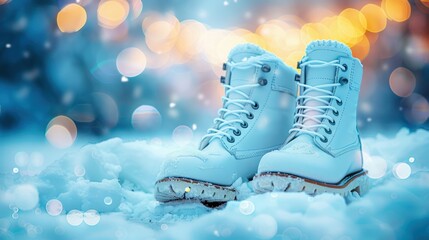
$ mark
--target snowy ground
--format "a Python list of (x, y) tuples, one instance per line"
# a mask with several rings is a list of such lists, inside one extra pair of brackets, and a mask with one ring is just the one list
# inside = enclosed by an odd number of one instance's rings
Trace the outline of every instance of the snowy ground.
[(25, 160), (25, 155), (14, 159), (19, 169), (2, 174), (0, 185), (0, 239), (215, 239), (219, 238), (234, 239), (429, 239), (429, 132), (422, 130), (412, 133), (403, 129), (393, 139), (380, 136), (364, 140), (365, 164), (371, 178), (371, 189), (364, 197), (348, 203), (339, 196), (327, 194), (313, 197), (300, 193), (269, 193), (261, 195), (254, 195), (249, 183), (241, 185), (241, 200), (232, 202), (219, 209), (209, 209), (198, 203), (174, 204), (159, 204), (153, 197), (153, 184), (160, 165), (174, 149), (157, 141), (149, 142), (142, 141), (128, 142), (116, 138), (94, 145), (88, 145), (57, 160), (37, 172), (31, 172), (28, 164), (36, 165)]

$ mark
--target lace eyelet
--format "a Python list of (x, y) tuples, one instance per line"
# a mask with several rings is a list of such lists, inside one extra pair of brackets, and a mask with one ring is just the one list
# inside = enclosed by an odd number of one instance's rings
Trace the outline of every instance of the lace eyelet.
[(328, 140), (326, 136), (324, 136), (324, 138), (319, 139), (322, 141), (320, 142), (326, 143)]
[(255, 102), (252, 106), (253, 109), (256, 110), (260, 107), (259, 106), (258, 102)]
[(333, 115), (336, 116), (340, 115), (339, 114), (339, 111), (333, 111)]
[(335, 125), (336, 124), (335, 120), (332, 121), (330, 120), (327, 121), (332, 125)]
[(251, 113), (247, 114), (247, 116), (248, 119), (253, 119), (254, 117), (255, 116)]
[(350, 81), (346, 78), (342, 77), (339, 79), (339, 83), (342, 85), (344, 85), (348, 83)]
[(263, 67), (260, 69), (264, 72), (270, 72), (271, 71), (271, 67), (269, 65), (265, 64), (261, 66)]
[(241, 135), (241, 131), (238, 129), (236, 130), (234, 130), (233, 133), (235, 136), (240, 136)]
[(227, 64), (225, 63), (223, 63), (222, 70), (224, 70), (224, 72), (227, 68)]
[(227, 136), (227, 141), (231, 143), (234, 143), (235, 142), (235, 138), (234, 137), (228, 138)]
[(324, 131), (325, 129), (325, 133), (330, 134), (332, 133), (332, 130), (330, 129), (327, 130), (325, 127)]
[(348, 69), (348, 65), (346, 64), (341, 65), (345, 68), (340, 70), (344, 71), (342, 72), (346, 72)]
[(339, 107), (340, 106), (343, 104), (342, 100), (338, 101), (337, 99), (336, 102)]
[(245, 120), (244, 123), (242, 123), (239, 125), (243, 128), (247, 128), (248, 126), (248, 124)]
[(220, 79), (220, 81), (223, 85), (226, 81), (224, 80), (226, 80), (225, 76), (221, 76)]
[(267, 85), (268, 82), (267, 79), (263, 78), (259, 78), (258, 81), (258, 85), (259, 83), (262, 87), (263, 86)]

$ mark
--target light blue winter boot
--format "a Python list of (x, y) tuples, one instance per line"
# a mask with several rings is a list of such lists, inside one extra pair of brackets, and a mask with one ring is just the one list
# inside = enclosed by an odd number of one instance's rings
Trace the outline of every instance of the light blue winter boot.
[(279, 148), (284, 142), (293, 123), (293, 117), (295, 108), (296, 86), (294, 80), (297, 75), (295, 70), (287, 66), (277, 57), (252, 44), (244, 44), (236, 47), (230, 52), (227, 63), (223, 66), (227, 76), (220, 78), (225, 88), (225, 95), (222, 99), (224, 105), (219, 111), (219, 117), (214, 120), (215, 125), (208, 132), (201, 141), (199, 149), (191, 152), (182, 152), (164, 163), (158, 177), (155, 188), (155, 196), (157, 200), (164, 202), (183, 199), (195, 199), (205, 202), (223, 202), (236, 199), (237, 192), (234, 187), (241, 182), (252, 178), (256, 173), (260, 159), (265, 153)]
[(362, 158), (361, 145), (358, 131), (356, 127), (356, 114), (360, 87), (362, 76), (362, 66), (359, 60), (353, 57), (349, 48), (344, 44), (334, 41), (321, 40), (312, 42), (307, 46), (306, 53), (299, 65), (302, 71), (300, 80), (298, 84), (300, 94), (297, 98), (297, 105), (295, 115), (295, 122), (285, 145), (280, 150), (271, 152), (263, 156), (253, 183), (257, 192), (278, 191), (301, 191), (311, 194), (316, 194), (326, 192), (337, 193), (345, 196), (351, 192), (362, 194), (366, 187), (366, 179), (365, 172), (362, 168)]

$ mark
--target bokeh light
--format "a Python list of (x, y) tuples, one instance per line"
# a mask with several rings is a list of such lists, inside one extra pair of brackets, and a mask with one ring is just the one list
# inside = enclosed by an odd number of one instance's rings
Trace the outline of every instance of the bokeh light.
[(71, 146), (74, 142), (76, 138), (77, 134), (77, 128), (74, 122), (70, 118), (61, 115), (54, 118), (49, 122), (47, 126), (45, 135), (50, 144), (58, 148), (67, 148)]
[(97, 12), (98, 19), (99, 25), (105, 28), (112, 29), (117, 27), (125, 21), (129, 13), (129, 3), (125, 0), (102, 0), (99, 4)]
[(411, 8), (410, 3), (406, 0), (383, 0), (382, 3), (382, 7), (384, 10), (388, 18), (394, 21), (398, 22), (402, 22), (406, 20), (410, 17), (411, 13)]
[(275, 219), (271, 216), (267, 214), (262, 214), (253, 218), (250, 225), (252, 230), (254, 231), (257, 237), (264, 239), (270, 239), (274, 237), (277, 233), (277, 231), (278, 225), (276, 219)]
[(410, 163), (412, 163), (416, 160), (415, 159), (414, 157), (410, 157), (409, 160)]
[[(143, 27), (145, 35), (145, 41), (148, 48), (153, 52), (159, 54), (165, 53), (170, 51), (175, 45), (180, 32), (180, 23), (174, 15), (168, 15), (157, 21), (151, 22), (152, 20), (143, 21)], [(150, 25), (147, 26), (147, 28), (145, 27), (150, 21)]]
[(7, 3), (11, 0), (0, 0), (0, 5), (2, 5)]
[(399, 179), (407, 179), (411, 174), (411, 167), (406, 163), (398, 163), (394, 165), (392, 169), (394, 176)]
[(83, 177), (86, 173), (86, 171), (84, 167), (80, 165), (76, 165), (78, 166), (75, 166), (74, 171), (75, 176), (79, 177)]
[(403, 67), (397, 67), (391, 74), (389, 80), (390, 87), (393, 92), (397, 95), (401, 97), (405, 97), (410, 96), (413, 92), (416, 85), (416, 79), (413, 73), (409, 70)]
[(193, 136), (193, 132), (192, 129), (187, 126), (183, 125), (180, 125), (174, 129), (172, 136), (173, 141), (177, 144), (181, 146), (183, 146), (189, 144), (192, 140)]
[(249, 215), (253, 213), (255, 211), (255, 207), (253, 203), (253, 202), (246, 200), (242, 201), (241, 201), (239, 205), (239, 209), (241, 213), (245, 215)]
[(158, 128), (160, 126), (161, 122), (161, 116), (159, 112), (155, 107), (148, 105), (143, 105), (141, 106), (140, 106), (133, 112), (132, 117), (132, 125), (134, 129), (143, 131), (154, 130)]
[(62, 205), (61, 201), (60, 201), (56, 199), (50, 199), (46, 204), (46, 211), (49, 215), (53, 216), (57, 216), (61, 214), (63, 209), (63, 205)]
[(67, 222), (72, 226), (78, 226), (83, 223), (84, 216), (82, 212), (78, 210), (72, 210), (67, 213), (66, 218)]
[(412, 95), (404, 99), (403, 104), (402, 102), (405, 117), (409, 123), (416, 124), (421, 124), (427, 121), (429, 117), (429, 104), (428, 100), (424, 97), (418, 94), (412, 94)]
[(97, 211), (92, 209), (87, 211), (83, 214), (83, 220), (86, 224), (90, 226), (94, 226), (98, 224), (101, 218), (98, 212)]
[(366, 4), (361, 10), (361, 12), (365, 17), (367, 25), (367, 31), (375, 33), (380, 32), (386, 28), (387, 22), (386, 14), (380, 6), (373, 4)]
[(30, 210), (34, 208), (38, 205), (39, 201), (39, 193), (36, 187), (30, 184), (22, 184), (20, 185), (14, 186), (11, 191), (11, 197), (12, 195), (11, 204), (15, 206), (21, 210)]
[(103, 201), (105, 205), (111, 205), (113, 201), (111, 197), (105, 197)]
[(382, 177), (386, 174), (387, 168), (387, 164), (386, 160), (379, 156), (371, 156), (364, 152), (363, 155), (363, 168), (367, 170), (368, 171), (367, 176), (373, 179), (378, 179)]
[(70, 33), (79, 31), (85, 24), (87, 20), (87, 16), (86, 12), (84, 8), (78, 4), (73, 3), (68, 5), (67, 5), (57, 13), (57, 24), (60, 30), (61, 31)]
[(134, 77), (140, 74), (144, 71), (147, 62), (145, 54), (139, 49), (134, 47), (129, 48), (125, 49), (124, 50), (120, 52), (117, 58), (116, 63), (118, 70), (121, 74), (127, 77)]

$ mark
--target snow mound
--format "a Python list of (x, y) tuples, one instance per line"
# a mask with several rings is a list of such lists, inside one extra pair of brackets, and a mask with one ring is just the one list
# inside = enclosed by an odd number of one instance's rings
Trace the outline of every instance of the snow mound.
[[(369, 171), (371, 190), (364, 196), (345, 199), (337, 195), (325, 194), (312, 197), (302, 193), (268, 193), (260, 195), (254, 194), (250, 184), (246, 182), (240, 186), (240, 201), (234, 201), (215, 209), (208, 208), (197, 202), (160, 204), (153, 198), (153, 185), (162, 162), (176, 149), (172, 146), (161, 146), (143, 141), (125, 142), (118, 138), (87, 146), (54, 162), (37, 176), (14, 178), (12, 182), (0, 181), (0, 239), (163, 239), (326, 239), (429, 239), (429, 161), (426, 148), (429, 144), (429, 131), (419, 130), (412, 133), (403, 128), (393, 139), (382, 136), (363, 140), (365, 167)], [(55, 207), (59, 214), (48, 214), (47, 202), (55, 199)]]

